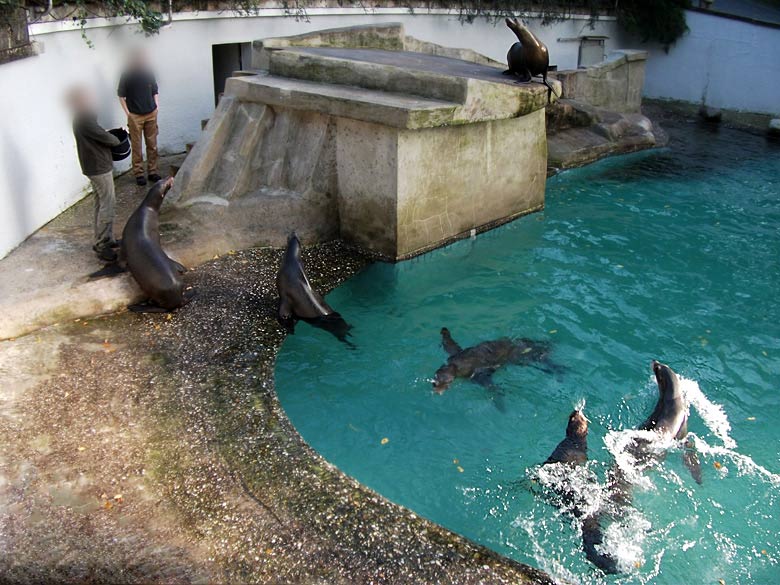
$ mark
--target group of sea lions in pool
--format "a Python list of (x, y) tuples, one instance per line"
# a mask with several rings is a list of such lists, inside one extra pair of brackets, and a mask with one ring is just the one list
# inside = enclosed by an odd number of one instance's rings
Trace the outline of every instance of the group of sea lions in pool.
[[(518, 339), (503, 338), (483, 342), (471, 347), (463, 348), (455, 341), (447, 328), (441, 328), (442, 347), (449, 356), (448, 361), (435, 372), (432, 383), (435, 392), (442, 393), (459, 377), (485, 386), (499, 411), (505, 411), (503, 391), (493, 382), (492, 375), (504, 365), (518, 365), (534, 367), (548, 373), (560, 373), (565, 369), (551, 360), (551, 343), (524, 338)], [(278, 319), (292, 331), (296, 320), (300, 319), (327, 330), (352, 347), (347, 338), (351, 327), (324, 300), (312, 287), (306, 275), (300, 253), (301, 245), (296, 235), (291, 234), (277, 278), (279, 301)], [(633, 438), (627, 450), (641, 469), (648, 469), (662, 458), (657, 446), (686, 440), (688, 407), (676, 373), (668, 366), (653, 360), (652, 366), (660, 396), (653, 411), (637, 429), (652, 434)], [(566, 508), (580, 521), (583, 549), (587, 558), (605, 573), (619, 572), (617, 560), (607, 551), (600, 549), (603, 542), (603, 523), (631, 503), (631, 482), (617, 463), (610, 471), (608, 479), (608, 505), (594, 510), (577, 504), (573, 486), (558, 486), (558, 495), (569, 504)], [(588, 461), (587, 448), (588, 420), (580, 410), (574, 410), (569, 417), (565, 438), (558, 444), (543, 465), (581, 466)], [(701, 468), (695, 451), (686, 442), (683, 458), (697, 484), (701, 482)]]

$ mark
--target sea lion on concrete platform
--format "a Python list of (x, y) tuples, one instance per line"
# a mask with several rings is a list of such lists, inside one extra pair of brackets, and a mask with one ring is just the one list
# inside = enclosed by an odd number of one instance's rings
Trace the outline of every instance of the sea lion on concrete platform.
[(294, 333), (295, 321), (299, 319), (303, 320), (318, 328), (324, 329), (352, 348), (355, 346), (347, 339), (351, 326), (336, 312), (327, 304), (322, 296), (312, 288), (306, 275), (301, 257), (301, 243), (294, 231), (288, 238), (287, 245), (276, 280), (279, 299), (278, 319), (282, 325), (286, 327), (289, 333)]
[(492, 382), (492, 376), (495, 371), (506, 364), (533, 366), (550, 373), (563, 369), (550, 361), (549, 356), (551, 349), (550, 344), (525, 338), (516, 341), (506, 338), (483, 342), (475, 346), (464, 349), (453, 340), (448, 329), (444, 327), (441, 331), (443, 348), (450, 356), (446, 364), (440, 367), (434, 375), (433, 388), (439, 394), (447, 389), (455, 378), (466, 378), (490, 390), (494, 403), (499, 410), (504, 411), (503, 392)]
[(175, 179), (171, 177), (156, 183), (148, 192), (141, 204), (131, 216), (124, 228), (121, 246), (121, 257), (137, 282), (150, 299), (147, 303), (136, 305), (129, 307), (133, 312), (167, 312), (182, 306), (187, 300), (184, 293), (184, 285), (181, 276), (187, 270), (184, 266), (168, 257), (161, 247), (159, 231), (159, 211), (165, 196), (172, 186)]
[(534, 76), (541, 76), (543, 83), (548, 89), (548, 103), (550, 102), (553, 89), (547, 80), (547, 76), (549, 65), (549, 53), (547, 48), (526, 26), (516, 19), (505, 18), (507, 27), (514, 32), (518, 39), (510, 48), (507, 54), (508, 69), (504, 71), (504, 75), (515, 75), (525, 82), (531, 81)]
[[(600, 546), (603, 542), (603, 531), (601, 527), (601, 509), (590, 510), (593, 502), (585, 501), (586, 496), (582, 485), (577, 485), (573, 478), (584, 481), (585, 475), (576, 475), (565, 469), (560, 474), (554, 474), (556, 482), (550, 482), (549, 488), (553, 491), (559, 504), (581, 522), (583, 549), (589, 561), (606, 573), (613, 574), (618, 572), (617, 561), (613, 556), (600, 550)], [(569, 416), (565, 438), (561, 441), (543, 465), (560, 464), (579, 466), (588, 462), (587, 447), (588, 421), (580, 410), (575, 410)]]

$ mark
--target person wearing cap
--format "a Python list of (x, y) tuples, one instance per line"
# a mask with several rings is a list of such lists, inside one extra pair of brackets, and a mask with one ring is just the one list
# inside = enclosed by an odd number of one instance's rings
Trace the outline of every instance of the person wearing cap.
[(120, 140), (115, 136), (104, 129), (98, 124), (92, 95), (84, 87), (78, 87), (71, 90), (68, 95), (68, 102), (73, 114), (73, 130), (79, 160), (83, 174), (89, 179), (94, 193), (94, 240), (93, 249), (101, 260), (111, 262), (117, 260), (117, 251), (118, 245), (114, 237), (113, 224), (115, 217), (115, 189), (113, 175), (113, 161), (111, 148), (120, 144)]
[(132, 152), (132, 169), (138, 185), (142, 186), (147, 184), (147, 180), (144, 176), (142, 141), (145, 142), (147, 163), (148, 180), (153, 183), (161, 179), (158, 170), (157, 136), (158, 132), (157, 117), (159, 104), (157, 83), (154, 75), (148, 67), (145, 56), (140, 50), (131, 54), (127, 67), (120, 77), (117, 91), (122, 108), (127, 116)]

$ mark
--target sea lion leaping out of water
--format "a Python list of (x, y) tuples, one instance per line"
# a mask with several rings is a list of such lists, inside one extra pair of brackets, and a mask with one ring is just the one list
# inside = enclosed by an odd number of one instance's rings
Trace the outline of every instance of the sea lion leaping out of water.
[(553, 89), (547, 79), (549, 64), (549, 53), (546, 45), (542, 42), (522, 23), (516, 19), (505, 18), (505, 22), (509, 29), (513, 31), (519, 40), (511, 46), (507, 54), (508, 69), (504, 71), (504, 75), (514, 75), (524, 82), (530, 82), (534, 76), (541, 76), (543, 84), (548, 88), (548, 103), (550, 102)]
[(320, 294), (313, 289), (306, 274), (301, 256), (301, 243), (294, 231), (288, 238), (287, 245), (276, 280), (279, 297), (278, 319), (282, 325), (286, 327), (289, 333), (294, 333), (295, 321), (300, 319), (329, 332), (351, 348), (355, 346), (347, 339), (351, 327), (340, 315), (331, 308)]
[[(583, 549), (588, 559), (605, 573), (612, 574), (619, 573), (616, 558), (600, 549), (604, 539), (600, 519), (602, 514), (601, 510), (591, 511), (587, 509), (592, 503), (585, 500), (581, 486), (574, 485), (570, 470), (555, 476), (560, 480), (549, 486), (559, 500), (574, 517), (580, 520), (581, 524)], [(588, 420), (580, 410), (575, 410), (569, 416), (565, 438), (559, 443), (543, 465), (560, 464), (575, 466), (583, 465), (588, 462), (587, 448)]]
[[(653, 359), (652, 369), (656, 379), (659, 395), (655, 408), (647, 419), (637, 429), (641, 431), (650, 431), (658, 438), (634, 437), (624, 450), (633, 458), (637, 471), (645, 471), (664, 459), (664, 454), (656, 447), (672, 441), (686, 441), (683, 445), (683, 461), (696, 483), (702, 484), (702, 472), (699, 459), (691, 441), (687, 439), (688, 404), (681, 390), (678, 375), (668, 366)], [(632, 483), (620, 465), (614, 465), (610, 471), (608, 479), (611, 500), (622, 505), (629, 505), (632, 499)]]
[(466, 378), (488, 389), (497, 408), (504, 411), (503, 392), (492, 382), (492, 376), (496, 370), (507, 364), (533, 366), (549, 373), (561, 371), (561, 367), (549, 360), (550, 344), (525, 338), (516, 341), (508, 338), (482, 342), (475, 346), (464, 349), (454, 341), (448, 329), (444, 327), (441, 331), (443, 348), (450, 356), (445, 364), (436, 371), (433, 382), (433, 388), (438, 393), (443, 393), (456, 378)]
[(187, 270), (184, 266), (168, 257), (161, 247), (159, 229), (159, 212), (165, 196), (173, 185), (173, 176), (159, 181), (150, 189), (142, 202), (126, 223), (123, 233), (120, 256), (126, 264), (132, 275), (149, 298), (147, 303), (136, 305), (129, 307), (133, 312), (167, 312), (183, 306), (189, 299), (185, 296), (185, 288), (181, 275)]

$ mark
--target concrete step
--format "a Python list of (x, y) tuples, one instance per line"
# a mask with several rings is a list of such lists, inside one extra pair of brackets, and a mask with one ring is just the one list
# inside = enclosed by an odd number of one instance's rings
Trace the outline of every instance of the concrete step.
[(226, 92), (242, 101), (261, 103), (295, 109), (313, 111), (400, 128), (414, 129), (434, 127), (458, 123), (457, 117), (459, 105), (455, 103), (361, 88), (267, 75), (257, 75), (250, 77), (230, 78), (227, 82)]
[[(502, 70), (492, 66), (443, 56), (405, 51), (386, 51), (374, 49), (346, 49), (313, 47), (291, 47), (286, 49), (271, 51), (269, 55), (269, 73), (274, 76), (318, 82), (322, 84), (346, 86), (368, 90), (415, 96), (458, 104), (464, 112), (463, 121), (473, 122), (521, 116), (544, 107), (547, 103), (548, 89), (540, 83), (520, 83), (514, 78), (502, 75)], [(561, 91), (554, 80), (557, 95)]]

